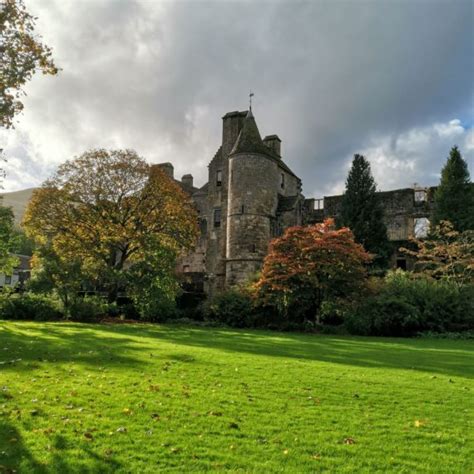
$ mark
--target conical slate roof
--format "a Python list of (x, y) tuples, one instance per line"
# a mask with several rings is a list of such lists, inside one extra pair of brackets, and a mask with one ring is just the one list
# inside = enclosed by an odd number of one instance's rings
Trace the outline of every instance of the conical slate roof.
[(245, 153), (257, 153), (272, 156), (272, 150), (264, 144), (261, 137), (251, 109), (250, 109), (245, 117), (242, 128), (239, 134), (236, 142), (230, 154)]

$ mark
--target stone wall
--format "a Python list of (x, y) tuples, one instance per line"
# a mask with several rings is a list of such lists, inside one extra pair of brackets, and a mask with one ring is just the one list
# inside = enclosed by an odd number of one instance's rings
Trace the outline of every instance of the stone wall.
[(231, 156), (229, 162), (230, 182), (228, 200), (228, 212), (226, 266), (226, 285), (231, 286), (244, 281), (249, 278), (250, 273), (260, 268), (268, 249), (268, 244), (271, 237), (271, 219), (275, 216), (278, 203), (279, 169), (278, 164), (273, 160), (258, 154), (239, 154)]

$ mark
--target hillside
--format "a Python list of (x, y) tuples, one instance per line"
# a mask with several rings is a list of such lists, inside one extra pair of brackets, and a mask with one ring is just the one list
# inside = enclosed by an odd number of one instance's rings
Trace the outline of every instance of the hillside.
[(31, 197), (33, 192), (35, 188), (30, 188), (28, 189), (6, 193), (1, 193), (0, 195), (3, 199), (2, 205), (9, 207), (12, 207), (15, 217), (15, 222), (18, 226), (22, 219), (28, 202)]

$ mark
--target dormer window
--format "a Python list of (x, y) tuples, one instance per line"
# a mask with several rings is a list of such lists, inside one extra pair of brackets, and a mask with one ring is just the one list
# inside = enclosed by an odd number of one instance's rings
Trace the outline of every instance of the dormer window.
[(281, 173), (281, 188), (284, 189), (285, 185), (285, 174), (283, 173)]
[(216, 186), (218, 187), (222, 186), (222, 171), (220, 170), (219, 169), (216, 173)]

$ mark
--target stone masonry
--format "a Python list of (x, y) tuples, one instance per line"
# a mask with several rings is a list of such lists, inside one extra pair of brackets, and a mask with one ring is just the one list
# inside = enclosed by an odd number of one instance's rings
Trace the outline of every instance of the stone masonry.
[[(209, 164), (208, 182), (200, 188), (194, 187), (192, 175), (184, 175), (179, 183), (190, 195), (199, 213), (200, 236), (195, 250), (179, 262), (179, 270), (209, 295), (246, 281), (260, 269), (271, 239), (281, 234), (287, 227), (318, 222), (328, 217), (336, 217), (340, 210), (342, 196), (332, 196), (319, 199), (304, 199), (301, 181), (281, 159), (281, 139), (276, 135), (261, 137), (251, 109), (248, 111), (227, 113), (223, 118), (222, 143)], [(385, 218), (390, 240), (402, 243), (412, 236), (423, 236), (427, 231), (433, 210), (433, 188), (409, 188), (379, 193), (385, 208)], [(405, 268), (408, 262), (395, 250), (392, 265)], [(158, 165), (162, 167), (173, 178), (173, 166), (169, 162)]]

